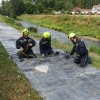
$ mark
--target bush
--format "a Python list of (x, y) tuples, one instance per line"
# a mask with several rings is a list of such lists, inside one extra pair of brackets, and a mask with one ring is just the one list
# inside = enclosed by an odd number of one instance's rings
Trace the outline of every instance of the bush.
[(53, 16), (55, 14), (55, 10), (53, 10), (52, 13)]
[(98, 46), (94, 45), (96, 46), (91, 46), (90, 49), (90, 51), (95, 53), (100, 54), (100, 46)]
[(17, 26), (21, 26), (23, 25), (19, 22), (15, 22), (15, 23)]
[(62, 19), (63, 21), (70, 20), (70, 16), (63, 16)]
[(28, 30), (32, 32), (37, 33), (38, 32), (38, 28), (36, 27), (28, 27)]
[(9, 17), (5, 19), (5, 22), (8, 23), (15, 23), (15, 20), (13, 18), (9, 18)]
[(6, 23), (10, 23), (10, 24), (18, 26), (22, 26), (22, 24), (21, 23), (17, 21), (12, 18), (8, 17), (6, 17), (5, 20)]

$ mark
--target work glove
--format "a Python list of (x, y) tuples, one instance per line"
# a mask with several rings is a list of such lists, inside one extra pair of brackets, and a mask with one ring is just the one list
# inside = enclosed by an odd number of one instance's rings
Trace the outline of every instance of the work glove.
[(42, 55), (43, 59), (45, 56), (43, 53)]
[(81, 55), (76, 54), (76, 57), (74, 58), (78, 59), (80, 56)]
[(67, 59), (71, 58), (70, 57), (70, 54), (66, 54), (65, 57)]

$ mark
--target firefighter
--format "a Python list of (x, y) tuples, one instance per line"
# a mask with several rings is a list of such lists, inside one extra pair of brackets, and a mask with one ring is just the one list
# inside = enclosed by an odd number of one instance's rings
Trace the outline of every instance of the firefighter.
[(43, 57), (47, 57), (52, 54), (54, 53), (54, 52), (51, 46), (51, 34), (48, 32), (44, 32), (43, 35), (42, 39), (40, 40), (39, 45), (40, 52), (42, 56)]
[(34, 47), (36, 43), (35, 42), (33, 39), (28, 36), (29, 35), (29, 31), (26, 29), (25, 28), (22, 32), (23, 36), (19, 38), (16, 42), (16, 48), (19, 49), (19, 55), (18, 55), (20, 59), (27, 58), (36, 58), (36, 55), (33, 53), (32, 48), (33, 47)]
[(77, 37), (75, 33), (70, 33), (68, 36), (68, 37), (72, 42), (73, 43), (73, 47), (70, 53), (70, 55), (74, 55), (72, 54), (76, 53), (75, 60), (74, 58), (74, 63), (79, 64), (80, 64), (81, 67), (85, 67), (87, 64), (91, 62), (89, 57), (88, 56), (88, 51), (85, 45), (84, 41), (82, 41)]

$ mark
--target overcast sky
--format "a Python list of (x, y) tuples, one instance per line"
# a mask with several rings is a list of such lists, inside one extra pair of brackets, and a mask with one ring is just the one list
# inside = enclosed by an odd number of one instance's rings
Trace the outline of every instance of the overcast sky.
[[(0, 0), (0, 4), (2, 1), (2, 0)], [(4, 0), (5, 1), (7, 0)], [(8, 1), (9, 1), (10, 0), (8, 0)]]
[(0, 0), (0, 4), (2, 1), (3, 0)]

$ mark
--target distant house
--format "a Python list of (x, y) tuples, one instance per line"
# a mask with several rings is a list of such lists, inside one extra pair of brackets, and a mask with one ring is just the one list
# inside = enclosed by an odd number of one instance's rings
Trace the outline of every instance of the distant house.
[(81, 12), (81, 8), (76, 7), (72, 9), (72, 14), (76, 14)]
[(96, 14), (100, 14), (100, 4), (96, 5), (95, 4), (91, 10), (91, 13)]
[(55, 14), (57, 15), (61, 14), (61, 11), (56, 11)]
[(90, 14), (90, 11), (92, 10), (88, 9), (82, 9), (81, 12), (81, 14)]

